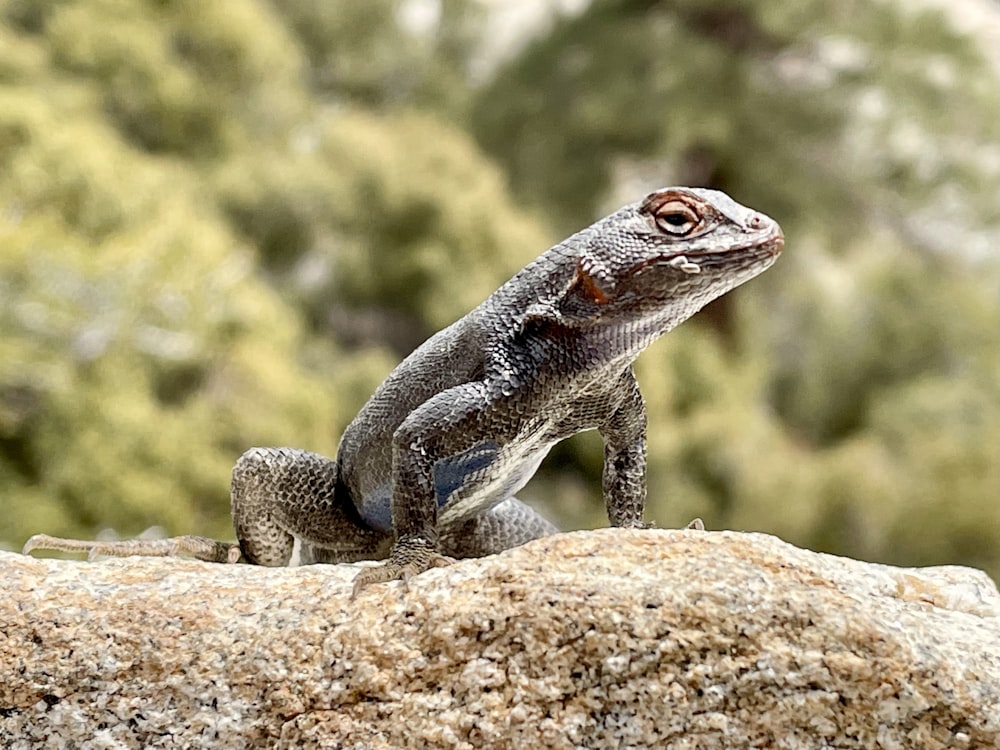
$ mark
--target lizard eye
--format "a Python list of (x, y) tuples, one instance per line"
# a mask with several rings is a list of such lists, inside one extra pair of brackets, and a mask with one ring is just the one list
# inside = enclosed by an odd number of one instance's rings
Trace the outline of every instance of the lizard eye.
[(659, 229), (672, 236), (685, 236), (690, 234), (701, 224), (701, 217), (685, 203), (677, 200), (666, 202), (656, 210), (654, 218)]

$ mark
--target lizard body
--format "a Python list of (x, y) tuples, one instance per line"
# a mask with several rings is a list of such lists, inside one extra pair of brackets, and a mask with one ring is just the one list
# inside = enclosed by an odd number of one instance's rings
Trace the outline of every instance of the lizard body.
[(442, 553), (462, 557), (489, 554), (556, 531), (555, 527), (515, 497), (554, 444), (582, 430), (598, 429), (605, 443), (603, 493), (612, 526), (643, 527), (646, 413), (631, 364), (643, 349), (710, 301), (770, 267), (782, 249), (783, 236), (776, 222), (714, 190), (666, 187), (611, 214), (546, 251), (463, 318), (425, 341), (388, 376), (344, 432), (336, 461), (293, 448), (251, 449), (240, 458), (233, 471), (232, 510), (238, 546), (194, 536), (150, 542), (93, 543), (34, 536), (24, 548), (86, 549), (100, 554), (189, 553), (202, 559), (284, 565), (292, 558), (293, 543), (299, 539), (302, 562), (390, 558), (384, 566), (364, 569), (356, 579), (355, 592), (372, 582), (408, 577), (447, 560)]

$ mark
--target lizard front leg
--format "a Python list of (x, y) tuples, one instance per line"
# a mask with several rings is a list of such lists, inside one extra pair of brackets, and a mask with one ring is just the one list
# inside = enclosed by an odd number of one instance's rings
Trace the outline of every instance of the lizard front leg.
[(489, 422), (486, 414), (490, 404), (485, 383), (477, 382), (459, 385), (439, 393), (411, 412), (394, 433), (392, 443), (392, 519), (396, 540), (387, 562), (379, 567), (365, 568), (355, 579), (352, 597), (370, 584), (398, 579), (405, 580), (430, 568), (450, 564), (452, 560), (439, 552), (438, 507), (448, 503), (451, 491), (437, 486), (434, 469), (440, 460), (459, 455), (484, 441), (483, 426)]
[(644, 402), (632, 369), (629, 367), (620, 378), (617, 388), (626, 395), (606, 422), (598, 427), (604, 441), (603, 494), (611, 526), (631, 528), (645, 528), (643, 513), (646, 495), (646, 412)]

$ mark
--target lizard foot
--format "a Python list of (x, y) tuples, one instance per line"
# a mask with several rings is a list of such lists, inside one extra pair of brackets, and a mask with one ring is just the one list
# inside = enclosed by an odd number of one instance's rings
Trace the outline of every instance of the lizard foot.
[(685, 528), (687, 530), (705, 531), (705, 526), (703, 521), (700, 517), (696, 517), (689, 522)]
[(354, 600), (362, 590), (372, 584), (398, 580), (402, 580), (405, 587), (410, 578), (433, 567), (443, 567), (454, 563), (455, 559), (441, 554), (429, 543), (421, 539), (401, 539), (394, 547), (387, 562), (377, 567), (366, 567), (355, 577), (350, 600)]
[(206, 562), (235, 563), (242, 559), (239, 545), (197, 536), (183, 536), (164, 539), (147, 540), (143, 539), (112, 541), (104, 542), (58, 538), (43, 534), (38, 534), (29, 538), (22, 549), (22, 554), (26, 555), (35, 550), (50, 550), (70, 552), (87, 552), (89, 561), (98, 556), (123, 557), (136, 556), (174, 557), (184, 555)]

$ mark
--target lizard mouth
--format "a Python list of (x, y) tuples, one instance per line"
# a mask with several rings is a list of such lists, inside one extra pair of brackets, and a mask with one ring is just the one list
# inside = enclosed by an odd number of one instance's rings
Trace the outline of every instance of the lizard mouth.
[(629, 276), (637, 275), (653, 267), (669, 266), (690, 274), (700, 273), (703, 266), (712, 267), (742, 266), (751, 265), (756, 261), (770, 265), (782, 251), (784, 244), (784, 237), (782, 231), (776, 227), (774, 232), (765, 238), (718, 250), (710, 249), (684, 253), (682, 252), (670, 253), (642, 261), (631, 268), (628, 272)]
[(784, 244), (784, 236), (779, 228), (777, 231), (765, 239), (731, 247), (721, 251), (708, 251), (692, 253), (691, 257), (724, 263), (748, 256), (777, 257), (782, 251)]

